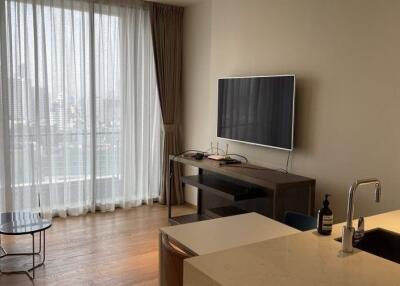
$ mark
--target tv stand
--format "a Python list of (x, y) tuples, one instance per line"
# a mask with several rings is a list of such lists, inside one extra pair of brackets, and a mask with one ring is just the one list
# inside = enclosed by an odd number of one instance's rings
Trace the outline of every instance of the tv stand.
[[(198, 168), (198, 175), (181, 177), (181, 182), (198, 188), (197, 203), (197, 213), (193, 214), (175, 217), (172, 216), (172, 206), (168, 203), (168, 216), (170, 224), (179, 224), (204, 220), (249, 212), (256, 212), (282, 222), (286, 211), (295, 211), (310, 215), (314, 215), (315, 185), (315, 179), (248, 164), (220, 166), (218, 161), (208, 159), (196, 160), (191, 157), (169, 155), (169, 168), (171, 181), (173, 177), (173, 167), (174, 162)], [(168, 190), (169, 202), (171, 202), (171, 190)], [(170, 181), (170, 186), (174, 185)]]

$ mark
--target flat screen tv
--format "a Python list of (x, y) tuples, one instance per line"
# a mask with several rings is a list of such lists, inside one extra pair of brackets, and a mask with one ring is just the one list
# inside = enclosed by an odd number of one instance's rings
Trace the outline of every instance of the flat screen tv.
[(295, 90), (295, 75), (277, 75), (275, 76), (239, 77), (225, 78), (218, 79), (218, 113), (217, 136), (221, 138), (286, 150), (293, 150), (294, 118)]

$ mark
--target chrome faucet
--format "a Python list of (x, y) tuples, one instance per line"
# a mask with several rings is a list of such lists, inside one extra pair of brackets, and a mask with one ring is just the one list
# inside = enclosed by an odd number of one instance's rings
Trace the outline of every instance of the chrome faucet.
[(381, 190), (381, 182), (377, 179), (365, 179), (361, 180), (358, 180), (350, 186), (349, 193), (347, 211), (347, 219), (346, 224), (343, 228), (342, 233), (342, 248), (343, 252), (353, 252), (353, 237), (355, 229), (352, 224), (354, 212), (354, 203), (355, 199), (354, 198), (355, 192), (358, 186), (367, 185), (371, 185), (371, 184), (375, 185), (375, 202), (380, 202)]

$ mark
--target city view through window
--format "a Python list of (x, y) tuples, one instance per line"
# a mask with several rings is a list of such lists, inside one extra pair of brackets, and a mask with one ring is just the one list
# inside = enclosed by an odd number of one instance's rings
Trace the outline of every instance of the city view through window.
[[(10, 27), (12, 41), (7, 47), (12, 59), (8, 66), (9, 86), (11, 91), (9, 115), (10, 123), (11, 147), (14, 165), (12, 181), (17, 185), (38, 183), (71, 181), (90, 178), (92, 174), (94, 157), (96, 178), (108, 177), (119, 178), (121, 174), (120, 166), (121, 116), (120, 57), (119, 18), (108, 14), (94, 13), (93, 46), (91, 51), (89, 7), (87, 3), (80, 3), (76, 10), (61, 8), (46, 8), (36, 9), (36, 16), (31, 4), (18, 5), (12, 1), (7, 1), (5, 5), (12, 5), (6, 21)], [(33, 16), (42, 20), (33, 26)], [(92, 82), (93, 70), (95, 75), (93, 86)]]

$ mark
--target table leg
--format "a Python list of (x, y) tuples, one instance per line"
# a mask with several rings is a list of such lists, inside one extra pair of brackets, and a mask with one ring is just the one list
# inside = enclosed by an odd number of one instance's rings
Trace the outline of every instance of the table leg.
[[(203, 193), (201, 189), (199, 187), (197, 190), (197, 212), (198, 214), (202, 214), (203, 212), (203, 203), (202, 205), (203, 199)], [(199, 168), (198, 171), (199, 176), (201, 176), (203, 173), (203, 169)]]
[(42, 264), (43, 263), (45, 262), (46, 254), (46, 250), (45, 235), (45, 229), (43, 232), (43, 260)]
[(34, 255), (35, 251), (35, 238), (34, 233), (31, 234), (32, 238), (32, 262), (33, 266), (32, 269), (33, 271), (32, 275), (32, 279), (36, 278), (35, 277), (35, 253)]
[[(40, 236), (39, 241), (40, 245), (39, 248), (39, 252), (35, 252), (35, 234), (33, 233), (30, 234), (32, 238), (32, 252), (28, 253), (7, 253), (4, 249), (5, 255), (1, 256), (0, 258), (4, 257), (5, 256), (16, 256), (21, 255), (19, 256), (27, 255), (32, 256), (32, 266), (31, 268), (27, 270), (11, 271), (1, 271), (0, 269), (0, 273), (5, 274), (25, 274), (32, 280), (36, 279), (35, 278), (35, 269), (43, 265), (45, 261), (46, 255), (46, 245), (45, 230), (38, 232)], [(36, 264), (35, 257), (36, 255), (40, 255), (42, 252), (42, 262), (41, 260), (39, 264)], [(42, 250), (42, 242), (43, 244), (43, 253)], [(43, 231), (43, 241), (42, 238), (42, 233)]]
[(167, 190), (167, 195), (168, 214), (168, 218), (169, 220), (172, 216), (172, 201), (171, 203), (172, 197), (173, 184), (174, 168), (174, 161), (170, 159), (169, 164), (169, 187)]
[(7, 254), (2, 245), (1, 237), (1, 233), (0, 236), (0, 252), (1, 250), (0, 254), (0, 258), (4, 257), (5, 255), (6, 257), (6, 253)]
[(310, 216), (314, 216), (315, 200), (315, 182), (314, 184), (310, 184), (308, 189), (309, 197), (308, 215)]
[[(46, 251), (45, 246), (46, 248), (45, 230), (43, 232), (43, 250), (42, 261), (38, 264), (36, 266), (35, 259), (35, 253), (33, 252), (32, 254), (33, 256), (33, 261), (32, 268), (28, 269), (26, 272), (27, 275), (33, 280), (35, 277), (35, 269), (44, 265), (46, 255)], [(33, 250), (34, 251), (35, 247), (34, 239), (34, 235), (32, 233), (32, 248)], [(42, 243), (41, 237), (40, 239), (40, 243)], [(41, 231), (40, 233), (40, 238), (41, 236)], [(29, 273), (32, 271), (32, 274)], [(40, 248), (41, 250), (41, 245)]]
[[(0, 260), (2, 257), (9, 256), (15, 256), (32, 255), (32, 252), (10, 253), (8, 253), (2, 246), (0, 241), (0, 249), (4, 254), (5, 255), (0, 255)], [(37, 255), (40, 255), (42, 251), (41, 246), (42, 248), (42, 236), (41, 232), (39, 232), (40, 236), (40, 241), (39, 250), (33, 254)], [(45, 233), (44, 231), (43, 233)]]
[(41, 254), (39, 253), (41, 253), (42, 243), (42, 233), (40, 230), (39, 235), (39, 249), (37, 253)]

